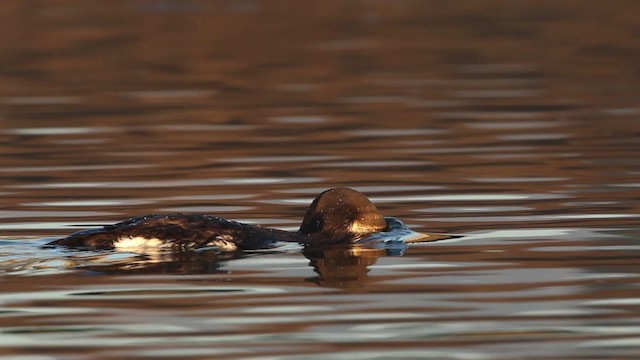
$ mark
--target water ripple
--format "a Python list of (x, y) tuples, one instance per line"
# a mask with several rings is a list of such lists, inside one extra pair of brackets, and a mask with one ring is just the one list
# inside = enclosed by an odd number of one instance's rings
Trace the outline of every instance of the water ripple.
[(630, 214), (566, 214), (544, 215), (502, 216), (486, 216), (482, 217), (478, 216), (460, 217), (447, 217), (443, 218), (437, 217), (430, 217), (428, 221), (443, 221), (447, 222), (451, 221), (464, 222), (521, 222), (544, 221), (574, 220), (605, 219), (615, 219), (640, 218), (640, 215)]
[(116, 129), (107, 127), (36, 127), (32, 128), (20, 128), (4, 130), (2, 133), (14, 135), (29, 135), (38, 136), (61, 135), (81, 135), (88, 134), (109, 133), (117, 130)]
[[(386, 196), (372, 196), (368, 198), (375, 203), (393, 203), (433, 201), (453, 201), (460, 202), (483, 201), (506, 201), (529, 200), (537, 200), (560, 199), (569, 197), (568, 195), (560, 194), (503, 194), (461, 194), (439, 195), (408, 195)], [(274, 204), (307, 204), (311, 201), (308, 199), (271, 199), (269, 200), (260, 200), (259, 202)]]
[(30, 106), (40, 106), (57, 105), (61, 105), (76, 104), (82, 102), (82, 98), (75, 96), (27, 96), (25, 97), (9, 97), (1, 99), (0, 102), (5, 105)]
[(338, 156), (320, 155), (296, 155), (292, 156), (260, 156), (238, 157), (219, 159), (212, 159), (211, 161), (217, 162), (234, 163), (278, 163), (301, 162), (324, 162), (326, 161), (342, 159), (343, 157)]
[(499, 183), (518, 183), (541, 182), (548, 182), (565, 181), (570, 180), (570, 178), (560, 177), (499, 177), (485, 177), (481, 178), (477, 177), (467, 179), (478, 182)]
[(446, 213), (473, 213), (480, 212), (478, 213), (491, 212), (501, 212), (524, 211), (531, 210), (534, 208), (523, 206), (476, 206), (472, 207), (464, 206), (458, 207), (435, 207), (419, 209), (415, 209), (412, 211), (421, 212)]
[(308, 183), (321, 181), (323, 178), (311, 177), (291, 177), (287, 178), (222, 178), (200, 179), (159, 180), (133, 181), (91, 182), (46, 183), (41, 184), (15, 185), (11, 188), (39, 189), (56, 188), (147, 188), (170, 187), (186, 187), (209, 186), (236, 185), (260, 185)]
[(4, 167), (2, 170), (6, 172), (18, 173), (29, 172), (38, 172), (61, 171), (89, 171), (96, 170), (141, 169), (155, 167), (153, 164), (103, 164), (99, 165), (72, 165), (50, 166), (32, 166), (10, 167)]
[(127, 97), (139, 100), (161, 99), (182, 98), (190, 99), (197, 98), (207, 98), (213, 96), (216, 92), (209, 90), (190, 90), (186, 89), (182, 90), (174, 89), (166, 89), (164, 90), (158, 90), (136, 91), (127, 92), (122, 94)]

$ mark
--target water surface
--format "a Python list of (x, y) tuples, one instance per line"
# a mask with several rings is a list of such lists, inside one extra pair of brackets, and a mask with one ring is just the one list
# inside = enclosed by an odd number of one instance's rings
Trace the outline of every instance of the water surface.
[[(0, 65), (0, 282), (0, 359), (211, 359), (542, 359), (636, 359), (640, 353), (640, 171), (639, 34), (637, 2), (514, 2), (362, 1), (296, 2), (129, 0), (90, 3), (67, 0), (37, 4), (6, 0), (0, 10)], [(231, 256), (200, 252), (157, 257), (126, 253), (41, 249), (39, 245), (67, 233), (147, 213), (202, 212), (289, 230), (297, 229), (308, 203), (322, 190), (345, 185), (367, 193), (385, 215), (399, 217), (415, 230), (459, 234), (460, 238), (397, 249), (327, 249), (313, 252), (295, 245)]]

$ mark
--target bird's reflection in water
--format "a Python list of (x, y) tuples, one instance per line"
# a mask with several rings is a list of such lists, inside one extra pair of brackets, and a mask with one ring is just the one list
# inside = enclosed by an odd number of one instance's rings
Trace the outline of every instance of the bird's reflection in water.
[[(116, 256), (112, 253), (100, 254), (89, 257), (78, 258), (74, 256), (67, 258), (67, 266), (82, 270), (105, 274), (182, 274), (186, 275), (203, 274), (227, 274), (226, 263), (230, 261), (253, 255), (240, 252), (229, 253), (229, 252), (207, 251), (193, 251), (171, 252), (153, 255), (144, 255), (132, 254)], [(379, 257), (392, 254), (389, 249), (366, 248), (351, 244), (339, 245), (334, 245), (330, 247), (305, 247), (302, 254), (310, 260), (309, 265), (313, 267), (318, 276), (306, 280), (322, 286), (338, 288), (355, 288), (363, 286), (367, 280), (370, 265), (374, 264)]]
[(387, 254), (388, 249), (367, 248), (350, 244), (342, 246), (328, 248), (307, 247), (303, 250), (303, 254), (310, 260), (310, 264), (318, 276), (306, 280), (322, 286), (327, 287), (349, 289), (359, 288), (365, 285), (368, 278), (369, 266), (375, 264), (378, 258)]
[(221, 252), (210, 250), (206, 251), (179, 251), (167, 252), (150, 255), (131, 254), (127, 257), (116, 259), (108, 259), (109, 255), (105, 255), (91, 260), (85, 259), (82, 262), (73, 264), (74, 268), (107, 274), (181, 274), (185, 275), (202, 274), (225, 274), (229, 272), (223, 268), (228, 261), (240, 258), (244, 256), (241, 252)]

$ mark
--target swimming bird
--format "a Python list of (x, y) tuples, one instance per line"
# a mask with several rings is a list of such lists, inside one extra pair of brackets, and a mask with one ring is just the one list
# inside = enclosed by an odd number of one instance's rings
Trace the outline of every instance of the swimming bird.
[(229, 251), (267, 249), (281, 242), (295, 242), (309, 246), (343, 243), (354, 243), (364, 241), (369, 237), (376, 241), (390, 241), (413, 242), (425, 240), (431, 235), (418, 233), (409, 229), (397, 219), (389, 217), (385, 218), (364, 194), (349, 188), (333, 188), (323, 192), (316, 197), (308, 208), (299, 229), (293, 232), (240, 223), (220, 217), (198, 214), (175, 213), (162, 215), (147, 215), (133, 218), (114, 224), (92, 229), (83, 230), (46, 244), (45, 247), (61, 246), (84, 249), (112, 249), (142, 253), (164, 249), (179, 250), (189, 250), (213, 247), (220, 251)]

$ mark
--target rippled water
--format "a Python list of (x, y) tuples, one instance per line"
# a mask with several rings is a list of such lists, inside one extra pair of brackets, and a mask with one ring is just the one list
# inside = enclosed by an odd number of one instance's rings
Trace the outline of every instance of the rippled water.
[[(640, 90), (638, 3), (633, 1), (599, 2), (515, 2), (363, 1), (295, 2), (132, 0), (88, 3), (70, 0), (37, 3), (8, 0), (1, 6), (0, 137), (0, 359), (226, 358), (261, 359), (565, 359), (638, 358), (640, 354)], [(158, 257), (124, 253), (43, 249), (39, 246), (62, 234), (147, 213), (202, 212), (289, 230), (297, 229), (307, 205), (320, 192), (333, 186), (351, 186), (367, 194), (385, 215), (399, 217), (415, 230), (463, 235), (456, 239), (413, 245), (407, 249), (339, 249), (313, 251), (293, 245), (231, 257), (202, 252)]]

